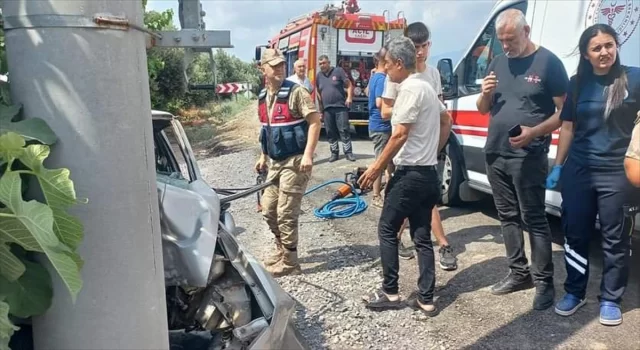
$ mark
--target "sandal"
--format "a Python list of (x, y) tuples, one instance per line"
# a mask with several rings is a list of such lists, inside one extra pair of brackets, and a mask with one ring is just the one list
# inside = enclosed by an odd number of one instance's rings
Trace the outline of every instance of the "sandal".
[(378, 289), (372, 293), (362, 298), (365, 304), (365, 307), (373, 311), (380, 311), (392, 309), (398, 309), (402, 307), (402, 303), (400, 299), (393, 301), (389, 300), (388, 296), (381, 290), (383, 289)]
[(380, 196), (373, 196), (371, 203), (372, 206), (382, 209), (384, 202), (382, 197)]
[[(412, 298), (407, 300), (406, 305), (407, 303), (407, 306), (416, 311), (418, 311), (422, 312), (425, 316), (429, 317), (433, 317), (437, 315), (438, 314), (438, 310), (434, 305), (434, 309), (430, 311), (424, 309), (419, 303), (417, 297), (416, 298)], [(428, 305), (433, 305), (433, 303), (429, 304), (425, 304)]]

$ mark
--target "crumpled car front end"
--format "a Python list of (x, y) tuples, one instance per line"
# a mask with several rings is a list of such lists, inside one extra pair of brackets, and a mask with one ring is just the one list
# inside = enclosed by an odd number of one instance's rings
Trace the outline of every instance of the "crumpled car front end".
[[(232, 233), (235, 229), (233, 219), (223, 211), (216, 235), (210, 234), (210, 220), (196, 220), (201, 226), (197, 229), (201, 234), (191, 236), (191, 240), (163, 240), (163, 250), (165, 254), (165, 276), (168, 317), (172, 349), (308, 349), (304, 339), (294, 326), (295, 302), (251, 254), (247, 252)], [(203, 239), (211, 243), (211, 237), (215, 237), (212, 258), (198, 257), (210, 261), (210, 267), (206, 273), (206, 279), (194, 277), (193, 270), (202, 271), (203, 263), (193, 264), (194, 256), (198, 256), (198, 251), (209, 252), (198, 248), (199, 241)], [(177, 273), (191, 267), (191, 273)], [(163, 229), (170, 231), (169, 225), (162, 224)], [(169, 233), (163, 232), (163, 237), (173, 236)], [(180, 275), (187, 276), (187, 279), (175, 278)], [(193, 338), (199, 339), (201, 343), (195, 344)], [(206, 199), (202, 197), (201, 203), (206, 203)], [(171, 222), (165, 215), (162, 219)]]
[[(230, 232), (233, 232), (235, 228), (221, 223), (221, 229), (219, 233), (219, 238), (235, 268), (244, 276), (254, 291), (255, 296), (263, 311), (263, 316), (269, 324), (256, 333), (249, 346), (250, 349), (308, 349), (306, 342), (294, 325), (293, 319), (295, 314), (295, 302), (252, 255), (246, 251)], [(233, 332), (240, 336), (243, 330), (237, 330)]]
[(206, 287), (187, 287), (183, 285), (167, 286), (168, 310), (172, 349), (308, 349), (306, 342), (294, 326), (295, 302), (279, 285), (253, 256), (247, 252), (231, 233), (234, 228), (220, 221), (215, 253)]
[(155, 111), (153, 117), (157, 184), (160, 215), (167, 309), (171, 350), (252, 349), (308, 349), (306, 343), (294, 326), (295, 302), (278, 284), (262, 266), (237, 240), (233, 234), (236, 230), (234, 220), (228, 211), (230, 198), (223, 200), (202, 178), (196, 160), (184, 131), (176, 118), (165, 112)]

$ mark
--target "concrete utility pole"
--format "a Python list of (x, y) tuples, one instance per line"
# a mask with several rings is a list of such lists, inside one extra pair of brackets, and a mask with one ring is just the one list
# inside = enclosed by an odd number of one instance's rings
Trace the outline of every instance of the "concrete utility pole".
[[(89, 199), (89, 203), (73, 209), (85, 226), (85, 239), (79, 251), (85, 262), (82, 272), (84, 285), (74, 305), (58, 276), (54, 277), (54, 298), (52, 307), (44, 316), (33, 318), (35, 349), (168, 349), (167, 316), (165, 302), (162, 253), (151, 122), (151, 114), (144, 32), (126, 25), (143, 25), (143, 8), (140, 0), (5, 0), (3, 4), (7, 53), (13, 99), (23, 104), (25, 116), (45, 118), (59, 138), (48, 161), (49, 167), (69, 167), (78, 197)], [(97, 25), (95, 16), (104, 16), (106, 20)]]

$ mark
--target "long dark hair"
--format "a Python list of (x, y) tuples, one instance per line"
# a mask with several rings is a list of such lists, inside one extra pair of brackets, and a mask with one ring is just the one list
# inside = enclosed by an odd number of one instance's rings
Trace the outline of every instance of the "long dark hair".
[[(576, 87), (574, 90), (574, 104), (577, 104), (578, 91), (580, 86), (579, 82), (584, 79), (587, 75), (591, 75), (593, 71), (593, 67), (589, 61), (585, 57), (587, 54), (588, 46), (591, 39), (601, 33), (609, 35), (614, 38), (617, 48), (619, 48), (619, 38), (617, 32), (609, 25), (602, 23), (597, 23), (585, 29), (580, 38), (578, 47), (580, 56), (577, 70), (576, 83)], [(609, 117), (611, 111), (620, 106), (624, 100), (627, 89), (627, 76), (625, 71), (620, 62), (620, 56), (618, 52), (615, 62), (610, 69), (609, 74), (613, 79), (612, 83), (605, 87), (604, 93), (606, 97), (606, 103), (604, 115), (605, 120)]]

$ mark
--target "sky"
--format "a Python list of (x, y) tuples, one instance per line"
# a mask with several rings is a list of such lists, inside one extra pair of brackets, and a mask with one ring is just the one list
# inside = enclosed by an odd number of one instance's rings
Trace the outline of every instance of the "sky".
[[(206, 14), (204, 18), (207, 30), (231, 30), (231, 42), (234, 48), (225, 50), (245, 61), (253, 59), (256, 46), (265, 44), (287, 24), (287, 19), (322, 9), (328, 3), (340, 4), (340, 1), (271, 0), (200, 0)], [(385, 9), (394, 17), (402, 10), (408, 22), (421, 21), (428, 25), (432, 33), (432, 47), (430, 61), (439, 57), (445, 56), (457, 60), (463, 51), (467, 49), (487, 19), (495, 0), (451, 0), (445, 1), (419, 0), (390, 1), (386, 0), (358, 0), (362, 13), (371, 13), (382, 14)], [(174, 12), (174, 23), (179, 29), (178, 12), (178, 0), (148, 0), (147, 10), (162, 11), (171, 8)]]

